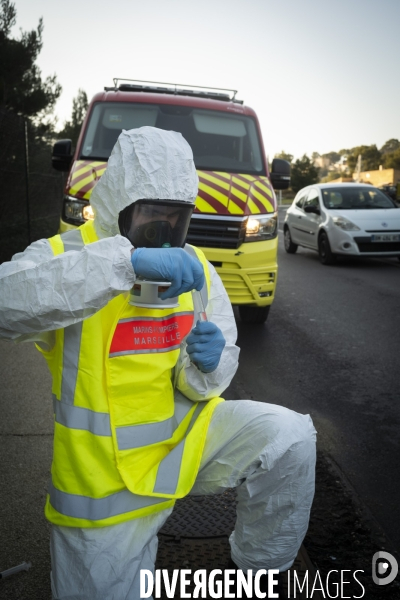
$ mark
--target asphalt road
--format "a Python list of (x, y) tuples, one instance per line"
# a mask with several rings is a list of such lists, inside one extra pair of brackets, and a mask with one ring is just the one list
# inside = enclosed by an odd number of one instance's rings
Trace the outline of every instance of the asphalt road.
[[(400, 413), (399, 391), (400, 383), (400, 262), (393, 260), (346, 261), (332, 267), (321, 266), (316, 253), (300, 249), (296, 255), (285, 255), (281, 232), (278, 252), (280, 268), (276, 298), (267, 323), (261, 326), (238, 323), (241, 362), (237, 375), (225, 398), (250, 398), (284, 405), (302, 413), (310, 413), (319, 433), (318, 446), (333, 458), (361, 501), (375, 517), (395, 546), (400, 547), (400, 445), (399, 441)], [(52, 436), (51, 381), (44, 362), (32, 345), (0, 342), (0, 455), (2, 460), (0, 495), (0, 571), (29, 560), (33, 564), (31, 571), (0, 582), (0, 596), (9, 599), (50, 598), (48, 575), (50, 568), (48, 545), (49, 528), (44, 518), (43, 510), (51, 460)]]
[(276, 297), (266, 324), (261, 326), (238, 323), (238, 343), (241, 348), (241, 359), (238, 373), (229, 391), (233, 397), (247, 397), (283, 405), (299, 412), (311, 414), (318, 432), (318, 446), (334, 460), (360, 501), (377, 521), (394, 547), (400, 549), (400, 285), (400, 262), (396, 259), (346, 259), (333, 266), (321, 266), (316, 252), (299, 248), (295, 255), (286, 255), (283, 245), (283, 235), (279, 233), (279, 271)]

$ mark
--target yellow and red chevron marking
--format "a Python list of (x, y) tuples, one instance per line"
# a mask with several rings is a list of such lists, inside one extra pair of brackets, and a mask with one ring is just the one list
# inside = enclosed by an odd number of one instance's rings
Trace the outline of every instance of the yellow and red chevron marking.
[(196, 200), (196, 207), (195, 212), (212, 214), (241, 215), (270, 213), (276, 211), (276, 203), (274, 193), (267, 177), (241, 174), (230, 174), (225, 172), (203, 171), (198, 171), (199, 181), (199, 191)]
[[(195, 212), (211, 214), (242, 215), (270, 213), (276, 211), (276, 203), (274, 193), (267, 177), (242, 174), (232, 174), (224, 172), (206, 171), (198, 171), (199, 181), (199, 191), (196, 200)], [(67, 193), (81, 199), (89, 200), (93, 188), (106, 169), (108, 163), (96, 161), (75, 161), (67, 186)]]
[(78, 198), (88, 200), (90, 197), (91, 192), (98, 180), (105, 171), (107, 166), (107, 162), (91, 161), (85, 161), (76, 161), (73, 166), (67, 186), (67, 193), (68, 193)]

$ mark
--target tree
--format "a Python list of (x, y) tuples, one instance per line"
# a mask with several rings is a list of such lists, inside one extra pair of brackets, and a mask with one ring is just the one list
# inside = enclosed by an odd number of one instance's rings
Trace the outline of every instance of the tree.
[(319, 168), (315, 167), (311, 159), (305, 154), (301, 158), (296, 160), (292, 165), (291, 174), (291, 189), (296, 193), (305, 186), (313, 184), (318, 182), (319, 176)]
[(291, 164), (293, 160), (293, 155), (287, 153), (283, 151), (279, 152), (281, 153), (275, 154), (274, 158), (282, 159), (285, 160)]
[(342, 155), (336, 152), (332, 151), (322, 155), (323, 158), (325, 158), (329, 159), (330, 163), (333, 164), (337, 163), (340, 160), (341, 156)]
[(334, 170), (332, 171), (326, 172), (324, 176), (322, 176), (320, 172), (320, 182), (323, 183), (329, 182), (337, 179), (343, 176), (343, 172)]
[(392, 138), (385, 142), (385, 143), (380, 150), (381, 154), (386, 154), (394, 152), (400, 148), (400, 141), (396, 139)]
[(382, 157), (380, 152), (375, 144), (368, 146), (363, 145), (351, 149), (347, 156), (347, 166), (352, 174), (355, 170), (359, 154), (361, 154), (362, 158), (362, 171), (377, 170), (382, 162)]
[(10, 32), (12, 27), (16, 24), (16, 12), (15, 5), (5, 0), (1, 0), (0, 26), (0, 30), (7, 36), (8, 36)]
[(395, 151), (385, 154), (384, 155), (382, 161), (384, 168), (388, 168), (399, 169), (400, 171), (400, 145)]
[(0, 102), (1, 106), (18, 114), (27, 117), (36, 117), (41, 113), (45, 114), (52, 110), (62, 90), (54, 75), (42, 80), (41, 72), (35, 62), (42, 48), (43, 21), (40, 17), (37, 29), (29, 32), (21, 31), (20, 40), (10, 38), (11, 29), (16, 23), (16, 13), (15, 4), (7, 0), (0, 0)]
[(82, 124), (88, 108), (88, 100), (86, 92), (79, 88), (77, 96), (73, 100), (73, 105), (71, 119), (70, 121), (65, 121), (64, 127), (57, 135), (59, 139), (67, 138), (72, 140), (73, 145), (76, 146)]

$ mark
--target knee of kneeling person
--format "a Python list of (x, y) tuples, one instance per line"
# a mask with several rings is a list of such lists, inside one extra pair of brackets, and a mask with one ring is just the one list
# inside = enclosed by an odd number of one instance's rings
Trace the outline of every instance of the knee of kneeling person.
[(309, 414), (302, 414), (288, 408), (276, 405), (269, 405), (270, 407), (276, 409), (266, 414), (266, 419), (271, 422), (271, 417), (281, 435), (286, 435), (294, 439), (294, 440), (307, 442), (308, 441), (315, 442), (316, 438), (316, 432), (311, 418)]
[[(240, 419), (240, 432), (246, 439), (246, 447), (258, 451), (267, 456), (271, 466), (278, 457), (291, 450), (302, 461), (302, 456), (306, 459), (315, 455), (316, 432), (310, 416), (301, 414), (280, 405), (250, 401), (242, 401), (236, 406), (242, 410), (235, 417)], [(225, 404), (236, 404), (233, 402)]]
[(316, 435), (317, 433), (310, 415), (306, 414), (307, 415), (301, 415), (302, 419), (301, 433), (303, 440), (307, 442), (311, 442), (315, 444), (316, 440)]
[(291, 430), (293, 435), (293, 441), (292, 448), (295, 452), (298, 460), (308, 462), (314, 462), (316, 454), (316, 431), (313, 425), (312, 418), (308, 415), (302, 415), (295, 413), (300, 418), (296, 418), (292, 424)]
[(315, 452), (316, 436), (316, 432), (310, 415), (301, 414), (289, 409), (284, 408), (280, 414), (279, 425), (279, 434), (284, 444), (286, 443), (288, 447), (297, 447), (300, 452), (300, 447), (304, 450), (309, 449), (309, 452)]

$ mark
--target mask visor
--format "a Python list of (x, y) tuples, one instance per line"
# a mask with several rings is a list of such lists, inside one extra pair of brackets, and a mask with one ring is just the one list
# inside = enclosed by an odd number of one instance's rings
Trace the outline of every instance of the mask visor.
[(183, 247), (186, 238), (191, 216), (195, 205), (184, 201), (164, 200), (150, 200), (146, 199), (137, 201), (122, 211), (119, 216), (119, 228), (122, 235), (128, 238), (135, 248), (143, 247), (150, 248), (173, 247)]

